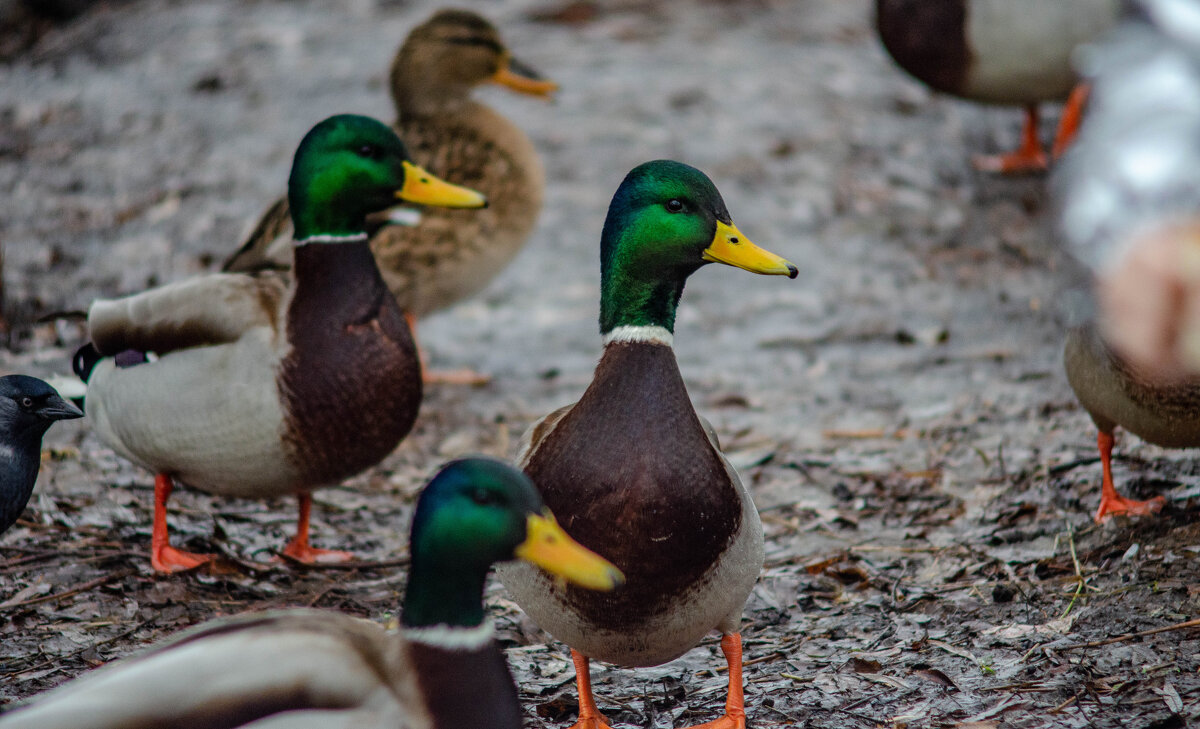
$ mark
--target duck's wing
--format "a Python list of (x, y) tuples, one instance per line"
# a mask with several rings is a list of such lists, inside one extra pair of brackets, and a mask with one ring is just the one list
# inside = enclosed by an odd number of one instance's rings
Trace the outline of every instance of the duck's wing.
[(287, 291), (286, 282), (280, 274), (264, 273), (258, 275), (228, 274), (211, 274), (174, 283), (131, 296), (94, 302), (89, 310), (88, 325), (93, 344), (101, 354), (112, 355), (128, 349), (164, 353), (179, 349), (237, 341), (249, 329), (266, 326), (278, 331), (283, 327), (283, 301)]
[(262, 215), (253, 230), (239, 249), (223, 262), (222, 272), (252, 272), (264, 270), (286, 270), (292, 266), (292, 253), (290, 242), (292, 235), (292, 227), (289, 204), (287, 198), (279, 198)]
[(138, 656), (119, 661), (69, 683), (0, 718), (1, 729), (175, 729), (186, 726), (207, 729), (340, 727), (425, 729), (430, 724), (405, 657), (402, 640), (372, 623), (340, 614), (309, 610), (296, 610), (261, 613), (211, 622)]
[(574, 407), (575, 402), (556, 410), (538, 420), (526, 430), (519, 442), (517, 455), (515, 460), (519, 468), (524, 468), (528, 463), (537, 449), (567, 413)]

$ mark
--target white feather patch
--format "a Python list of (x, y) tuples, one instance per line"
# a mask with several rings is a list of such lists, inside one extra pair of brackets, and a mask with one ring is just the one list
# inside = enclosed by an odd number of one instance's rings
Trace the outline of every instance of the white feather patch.
[(663, 326), (617, 326), (604, 335), (603, 340), (604, 345), (616, 342), (630, 342), (659, 344), (669, 347), (673, 346), (673, 334)]
[(490, 621), (485, 620), (481, 625), (469, 628), (444, 624), (422, 627), (402, 627), (402, 634), (407, 641), (448, 650), (471, 651), (484, 647), (494, 641), (494, 630)]
[(411, 227), (419, 225), (422, 218), (421, 211), (415, 208), (405, 207), (396, 207), (388, 210), (387, 213), (389, 223), (402, 226)]
[(367, 234), (365, 232), (347, 235), (336, 235), (322, 234), (310, 236), (306, 238), (294, 240), (292, 245), (299, 247), (310, 244), (327, 244), (350, 243), (365, 242), (368, 238)]

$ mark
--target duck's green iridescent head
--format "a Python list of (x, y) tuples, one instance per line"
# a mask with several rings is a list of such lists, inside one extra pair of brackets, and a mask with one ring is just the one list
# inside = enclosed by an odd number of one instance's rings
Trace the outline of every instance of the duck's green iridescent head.
[(494, 563), (516, 559), (526, 560), (561, 578), (591, 589), (611, 589), (623, 580), (619, 569), (574, 541), (558, 526), (543, 504), (535, 487), (524, 473), (503, 462), (485, 458), (469, 458), (448, 462), (421, 493), (413, 519), (410, 543), (412, 565), (403, 610), (403, 623), (412, 627), (440, 624), (470, 626), (483, 621), (482, 592), (486, 575)]
[(343, 236), (363, 233), (367, 214), (388, 208), (401, 200), (435, 206), (475, 208), (486, 206), (486, 199), (477, 192), (445, 182), (412, 163), (404, 145), (392, 129), (374, 119), (355, 115), (337, 115), (320, 122), (308, 132), (297, 149), (289, 181), (289, 200), (297, 241), (316, 235)]
[(671, 160), (656, 160), (640, 165), (629, 172), (612, 199), (602, 233), (601, 250), (601, 300), (600, 329), (605, 335), (617, 326), (660, 326), (672, 332), (676, 309), (686, 278), (706, 263), (718, 262), (763, 274), (797, 277), (797, 267), (780, 257), (758, 247), (743, 236), (733, 224), (722, 197), (710, 179), (698, 169)]

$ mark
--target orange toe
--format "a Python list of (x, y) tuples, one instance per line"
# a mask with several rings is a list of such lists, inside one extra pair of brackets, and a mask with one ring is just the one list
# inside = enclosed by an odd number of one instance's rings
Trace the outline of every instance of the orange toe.
[(1165, 497), (1157, 496), (1151, 499), (1142, 501), (1125, 498), (1119, 495), (1109, 496), (1105, 495), (1102, 500), (1095, 516), (1096, 523), (1101, 523), (1114, 515), (1144, 516), (1155, 514), (1162, 510), (1165, 505)]
[(1003, 174), (1015, 174), (1041, 172), (1047, 170), (1048, 166), (1047, 158), (1044, 152), (1040, 150), (1035, 151), (1019, 150), (1008, 154), (998, 155), (980, 155), (973, 158), (973, 165), (977, 170)]
[(597, 713), (588, 717), (581, 716), (577, 722), (572, 727), (572, 729), (611, 729), (602, 715)]
[(168, 545), (163, 545), (152, 548), (151, 560), (152, 568), (159, 572), (170, 573), (196, 568), (209, 562), (213, 559), (215, 555), (195, 553), (179, 550)]
[(746, 729), (746, 717), (744, 712), (739, 712), (732, 714), (726, 714), (714, 721), (699, 725), (695, 725), (690, 729)]
[(356, 559), (353, 554), (345, 551), (321, 549), (310, 546), (306, 541), (302, 544), (293, 539), (282, 549), (282, 554), (306, 564), (333, 563), (347, 562)]

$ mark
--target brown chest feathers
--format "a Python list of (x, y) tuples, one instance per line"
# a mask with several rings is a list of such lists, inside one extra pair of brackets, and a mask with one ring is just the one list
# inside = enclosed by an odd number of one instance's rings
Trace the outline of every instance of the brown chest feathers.
[(296, 250), (296, 289), (287, 314), (287, 335), (291, 349), (281, 363), (279, 382), (285, 413), (284, 440), (290, 456), (314, 486), (338, 482), (379, 462), (407, 435), (416, 418), (422, 395), (420, 368), (412, 335), (395, 301), (383, 283), (365, 242), (302, 246)]
[(624, 572), (627, 582), (611, 594), (568, 588), (568, 600), (574, 609), (595, 624), (617, 630), (639, 624), (660, 610), (664, 600), (680, 596), (706, 577), (741, 527), (741, 500), (720, 456), (711, 445), (690, 402), (670, 346), (620, 343), (608, 345), (588, 391), (533, 453), (525, 469), (543, 495), (545, 502), (571, 536), (614, 563)]

